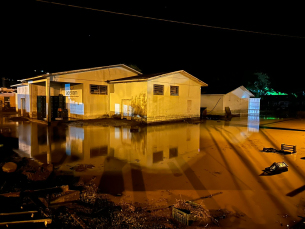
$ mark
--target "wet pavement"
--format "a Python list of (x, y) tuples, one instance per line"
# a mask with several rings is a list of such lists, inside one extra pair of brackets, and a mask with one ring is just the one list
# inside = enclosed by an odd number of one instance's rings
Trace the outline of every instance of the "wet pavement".
[[(177, 123), (143, 127), (138, 127), (130, 132), (131, 126), (90, 125), (82, 126), (64, 125), (48, 126), (26, 121), (12, 122), (6, 117), (1, 117), (0, 131), (4, 135), (18, 138), (18, 149), (14, 150), (22, 156), (33, 158), (43, 163), (52, 163), (56, 171), (64, 174), (77, 176), (89, 181), (94, 175), (97, 184), (101, 192), (107, 194), (116, 204), (123, 201), (128, 202), (148, 203), (157, 207), (174, 204), (177, 199), (192, 200), (204, 204), (209, 210), (225, 209), (233, 213), (235, 217), (230, 217), (221, 223), (221, 228), (290, 228), (302, 219), (298, 216), (305, 217), (305, 169), (304, 165), (305, 149), (305, 121), (301, 119), (295, 119), (261, 118), (253, 116), (248, 118), (242, 117), (235, 117), (231, 121), (217, 120), (206, 120), (199, 124)], [(273, 163), (284, 161), (288, 166), (288, 171), (278, 174), (266, 176), (262, 170)], [(282, 143), (297, 146), (297, 154), (283, 154), (271, 152), (262, 152), (263, 148), (272, 148), (279, 149)], [(201, 198), (212, 194), (218, 194), (210, 198)]]

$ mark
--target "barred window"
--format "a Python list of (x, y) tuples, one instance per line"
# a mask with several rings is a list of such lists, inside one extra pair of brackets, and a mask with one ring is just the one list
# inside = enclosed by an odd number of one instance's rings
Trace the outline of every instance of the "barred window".
[(153, 163), (157, 163), (158, 162), (163, 161), (163, 151), (159, 151), (157, 152), (153, 152)]
[(170, 95), (173, 96), (178, 96), (179, 94), (179, 86), (170, 86)]
[(90, 93), (93, 94), (107, 95), (107, 85), (90, 85)]
[(154, 95), (164, 95), (164, 85), (154, 84)]
[(169, 158), (177, 157), (178, 155), (178, 148), (170, 148), (169, 151)]

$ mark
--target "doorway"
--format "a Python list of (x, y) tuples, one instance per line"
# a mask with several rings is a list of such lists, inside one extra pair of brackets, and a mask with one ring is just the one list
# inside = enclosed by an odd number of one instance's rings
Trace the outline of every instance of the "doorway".
[(25, 116), (26, 111), (25, 110), (25, 98), (21, 98), (21, 116)]
[(132, 115), (133, 111), (132, 113), (131, 100), (129, 99), (124, 99), (123, 98), (122, 103), (121, 110), (122, 108), (121, 115), (121, 119), (125, 118), (129, 120), (129, 118), (130, 120)]

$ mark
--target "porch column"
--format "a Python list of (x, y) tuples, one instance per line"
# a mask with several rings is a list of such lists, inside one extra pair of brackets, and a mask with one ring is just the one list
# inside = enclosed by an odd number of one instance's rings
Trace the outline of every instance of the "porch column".
[(46, 119), (49, 124), (51, 121), (51, 113), (50, 98), (50, 78), (49, 76), (46, 80)]
[[(29, 110), (30, 108), (29, 113), (29, 117), (32, 118), (33, 118), (33, 113), (32, 100), (32, 96), (34, 96), (33, 93), (33, 87), (32, 83), (27, 84), (29, 85), (29, 94), (28, 98), (29, 102), (28, 100), (29, 106)], [(37, 96), (36, 94), (35, 96)], [(25, 99), (26, 101), (26, 98)]]
[(47, 129), (47, 164), (51, 164), (51, 136), (50, 132), (51, 130), (50, 128), (52, 127), (48, 126)]

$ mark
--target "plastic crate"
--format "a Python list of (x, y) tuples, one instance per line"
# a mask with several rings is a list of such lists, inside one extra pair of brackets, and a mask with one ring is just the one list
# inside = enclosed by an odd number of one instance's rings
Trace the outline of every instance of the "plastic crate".
[(172, 210), (172, 217), (181, 223), (187, 225), (191, 224), (190, 223), (191, 214), (190, 211), (182, 209), (180, 209), (173, 207)]

